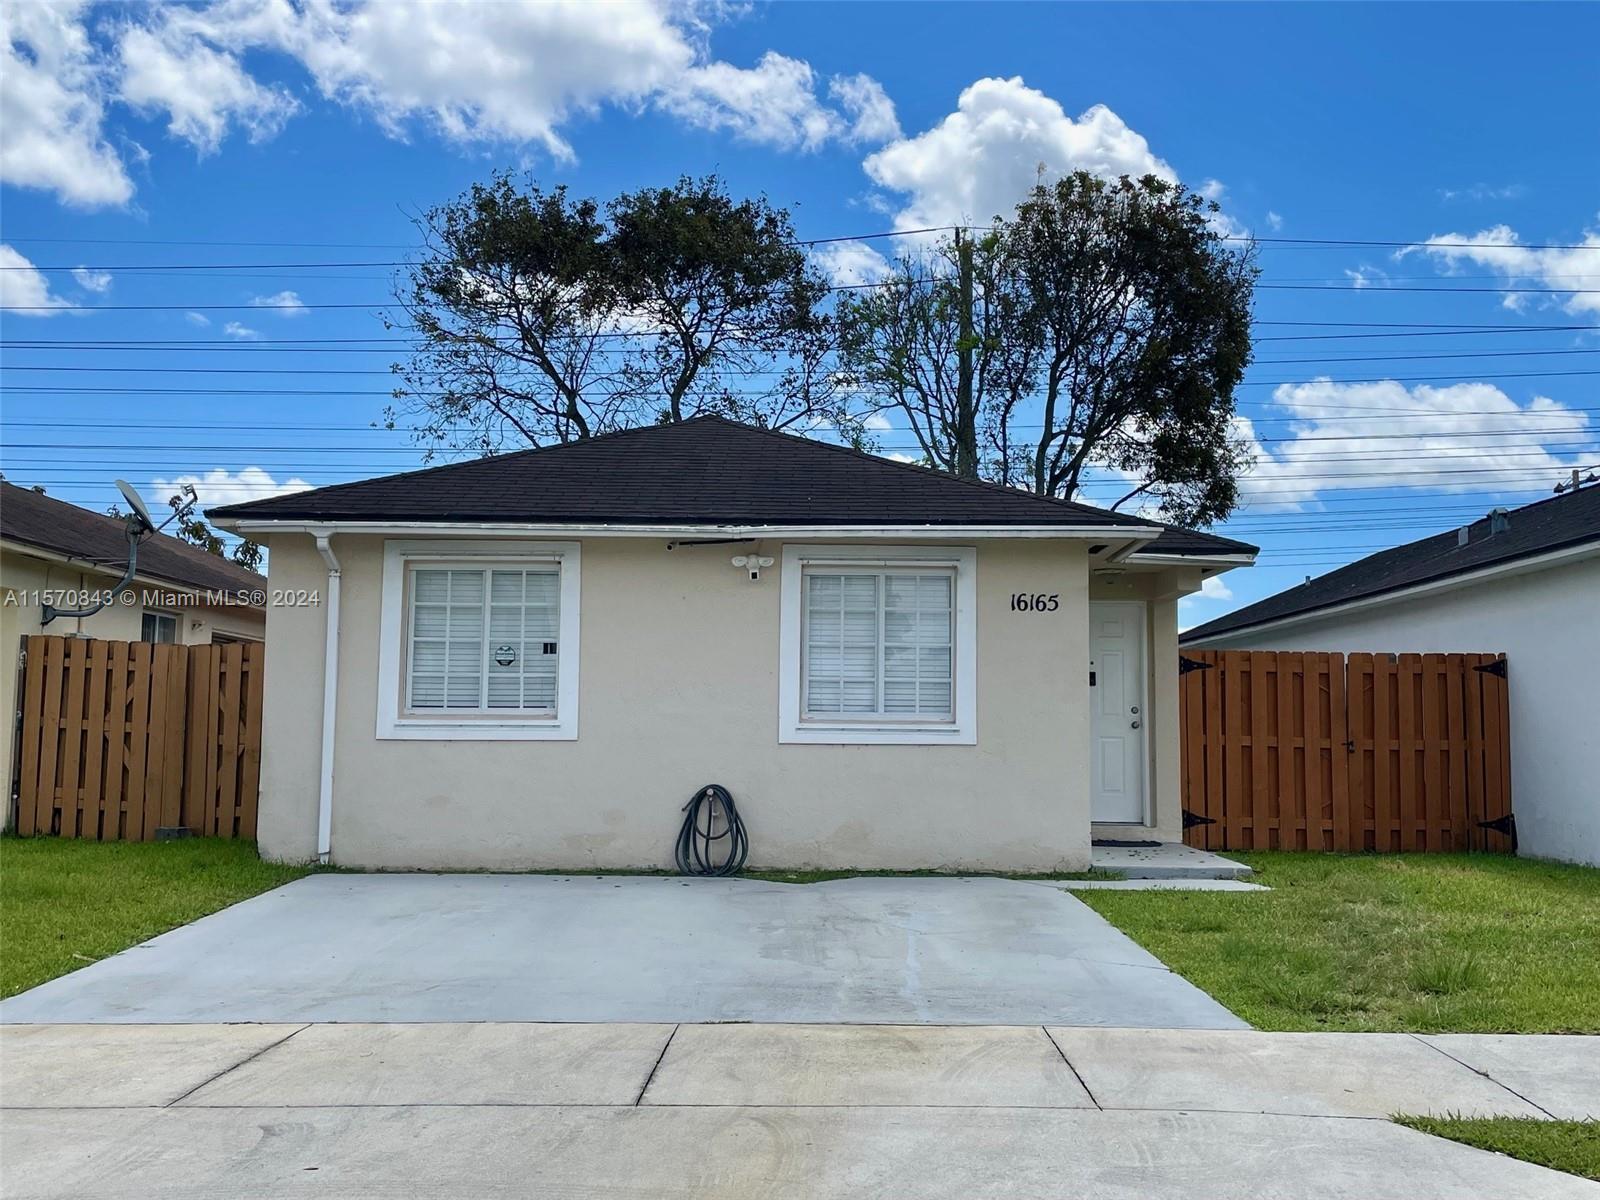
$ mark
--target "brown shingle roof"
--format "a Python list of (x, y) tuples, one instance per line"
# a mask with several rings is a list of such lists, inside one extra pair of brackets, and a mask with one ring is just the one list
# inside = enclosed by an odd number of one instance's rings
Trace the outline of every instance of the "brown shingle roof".
[[(0, 537), (120, 572), (127, 565), (127, 546), (124, 522), (8, 482), (0, 482)], [(138, 575), (193, 588), (235, 594), (259, 590), (266, 582), (263, 576), (173, 537), (160, 533), (150, 535), (138, 546)]]
[[(504, 521), (568, 524), (792, 526), (1049, 526), (1146, 530), (1154, 524), (1132, 516), (953, 476), (846, 448), (705, 415), (679, 423), (646, 427), (556, 446), (522, 451), (219, 508), (210, 515), (225, 518), (447, 522)], [(1241, 543), (1185, 530), (1162, 533), (1163, 552), (1196, 554), (1250, 550)]]

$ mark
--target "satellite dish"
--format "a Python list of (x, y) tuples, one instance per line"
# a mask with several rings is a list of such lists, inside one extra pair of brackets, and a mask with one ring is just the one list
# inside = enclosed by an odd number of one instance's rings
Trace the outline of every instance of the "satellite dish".
[(145, 529), (153, 531), (156, 527), (146, 506), (136, 489), (124, 480), (118, 479), (114, 482), (131, 507), (134, 513), (143, 524)]

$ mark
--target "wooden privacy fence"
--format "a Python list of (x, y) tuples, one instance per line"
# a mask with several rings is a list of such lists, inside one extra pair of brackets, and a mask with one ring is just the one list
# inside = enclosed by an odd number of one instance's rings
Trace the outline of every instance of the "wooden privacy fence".
[(1504, 654), (1349, 654), (1306, 652), (1185, 650), (1179, 658), (1185, 843), (1210, 850), (1293, 849), (1348, 851), (1515, 850), (1511, 817), (1508, 697)]
[(255, 837), (261, 744), (263, 646), (255, 643), (189, 646), (32, 636), (25, 639), (15, 827), (20, 834), (44, 833), (98, 840), (154, 840), (160, 831), (184, 829), (201, 836)]

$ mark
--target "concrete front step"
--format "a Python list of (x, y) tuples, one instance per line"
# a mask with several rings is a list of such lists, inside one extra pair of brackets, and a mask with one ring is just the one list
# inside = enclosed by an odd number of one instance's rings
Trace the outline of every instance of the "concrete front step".
[(1254, 871), (1244, 864), (1211, 852), (1175, 843), (1161, 843), (1154, 846), (1118, 846), (1095, 844), (1092, 849), (1092, 866), (1096, 869), (1120, 872), (1126, 879), (1249, 879)]

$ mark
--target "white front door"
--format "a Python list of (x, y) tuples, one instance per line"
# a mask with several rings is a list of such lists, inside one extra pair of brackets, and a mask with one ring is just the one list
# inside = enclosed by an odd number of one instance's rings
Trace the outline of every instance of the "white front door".
[(1091, 782), (1091, 813), (1093, 822), (1140, 824), (1147, 820), (1144, 791), (1146, 702), (1144, 697), (1145, 609), (1143, 602), (1092, 602), (1088, 605), (1090, 616)]

